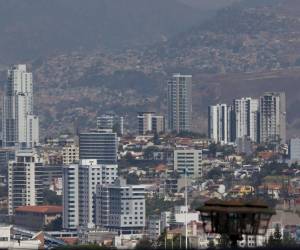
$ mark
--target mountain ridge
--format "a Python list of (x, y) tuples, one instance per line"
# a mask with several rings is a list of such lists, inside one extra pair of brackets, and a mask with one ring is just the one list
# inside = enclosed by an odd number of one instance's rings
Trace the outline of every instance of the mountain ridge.
[[(100, 49), (88, 52), (80, 51), (67, 53), (31, 60), (37, 91), (36, 99), (41, 117), (42, 131), (44, 135), (53, 135), (59, 131), (83, 129), (87, 127), (95, 126), (95, 118), (103, 112), (114, 111), (119, 114), (125, 116), (126, 126), (131, 129), (136, 128), (136, 112), (141, 110), (156, 111), (162, 114), (166, 114), (166, 81), (172, 73), (177, 72), (193, 74), (194, 89), (193, 93), (194, 107), (194, 130), (204, 132), (207, 128), (206, 116), (207, 106), (218, 102), (231, 102), (232, 98), (239, 97), (244, 95), (257, 96), (264, 91), (287, 91), (288, 119), (290, 136), (300, 132), (300, 120), (295, 113), (300, 99), (297, 82), (300, 78), (300, 38), (299, 21), (296, 15), (288, 15), (289, 11), (284, 4), (287, 0), (281, 0), (272, 5), (267, 0), (265, 5), (255, 3), (245, 7), (239, 3), (231, 7), (226, 7), (205, 23), (200, 22), (162, 42), (157, 42), (144, 48), (126, 49), (117, 53)], [(296, 13), (296, 9), (289, 6)]]

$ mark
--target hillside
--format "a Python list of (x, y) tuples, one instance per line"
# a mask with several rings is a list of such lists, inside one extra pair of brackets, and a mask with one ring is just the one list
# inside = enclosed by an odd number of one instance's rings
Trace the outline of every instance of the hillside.
[(199, 131), (206, 132), (206, 117), (207, 105), (217, 102), (230, 102), (232, 98), (244, 95), (251, 96), (258, 96), (264, 91), (286, 91), (288, 102), (288, 111), (289, 135), (300, 134), (300, 120), (297, 115), (300, 98), (300, 28), (298, 16), (300, 12), (300, 5), (294, 0), (258, 1), (253, 0), (250, 5), (248, 0), (243, 3), (239, 2), (218, 12), (215, 16), (204, 22), (191, 26), (163, 41), (157, 41), (153, 44), (145, 47), (129, 48), (117, 51), (98, 49), (83, 51), (79, 50), (71, 52), (65, 51), (52, 56), (42, 56), (37, 59), (30, 60), (35, 77), (37, 95), (36, 99), (41, 117), (42, 130), (44, 135), (55, 134), (60, 131), (71, 130), (95, 125), (95, 117), (103, 112), (114, 111), (125, 116), (126, 126), (132, 129), (136, 126), (136, 112), (142, 110), (157, 110), (164, 114), (166, 110), (166, 81), (169, 75), (174, 72), (191, 73), (194, 77), (194, 129)]
[(239, 1), (241, 0), (221, 0), (213, 1), (215, 0), (210, 1), (204, 0), (177, 0), (180, 2), (185, 4), (189, 6), (196, 7), (200, 9), (211, 10), (220, 9), (218, 8), (223, 8)]
[(176, 0), (84, 0), (21, 0), (0, 0), (0, 64), (13, 63), (18, 60), (30, 60), (42, 57), (80, 51), (85, 53), (100, 49), (104, 51), (119, 50), (126, 48), (134, 48), (162, 41), (200, 22), (211, 14), (206, 8), (196, 10), (192, 7)]

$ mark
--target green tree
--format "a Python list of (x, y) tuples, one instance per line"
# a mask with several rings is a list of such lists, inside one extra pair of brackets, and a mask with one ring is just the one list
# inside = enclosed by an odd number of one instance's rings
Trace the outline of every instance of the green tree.
[(180, 133), (174, 132), (176, 135), (176, 136), (181, 137), (185, 137), (193, 139), (200, 139), (207, 138), (207, 135), (202, 133), (193, 132), (189, 131), (181, 131)]
[(43, 228), (45, 229), (43, 230), (48, 231), (58, 231), (62, 230), (62, 217), (59, 217), (57, 218)]
[(216, 168), (211, 169), (207, 174), (206, 178), (209, 179), (218, 179), (222, 177), (223, 175), (222, 176), (222, 171), (220, 167), (216, 167)]
[(235, 153), (235, 150), (233, 146), (227, 145), (225, 146), (223, 146), (222, 151), (225, 157), (226, 156), (231, 155)]
[(53, 191), (48, 189), (44, 189), (43, 193), (44, 197), (44, 204), (49, 205), (62, 205), (62, 197), (57, 195), (56, 192)]
[(162, 249), (165, 245), (166, 244), (167, 246), (167, 241), (166, 236), (167, 232), (165, 228), (164, 230), (161, 234), (157, 240), (157, 243), (158, 249)]
[(117, 122), (113, 124), (113, 128), (112, 129), (115, 134), (116, 132), (118, 136), (121, 136), (121, 130), (120, 129), (121, 127), (119, 122)]
[(192, 200), (194, 201), (192, 201), (190, 207), (191, 205), (191, 209), (195, 209), (195, 210), (202, 206), (203, 204), (203, 200), (199, 197), (196, 198)]
[(160, 138), (158, 134), (159, 133), (155, 133), (153, 137), (153, 141), (154, 145), (160, 145), (161, 143)]
[(294, 238), (292, 238), (290, 233), (289, 232), (285, 232), (283, 235), (282, 244), (283, 246), (288, 247), (292, 247), (296, 245), (296, 242)]
[(171, 210), (174, 206), (178, 205), (182, 205), (184, 201), (182, 198), (182, 200), (172, 201), (165, 201), (162, 197), (161, 199), (158, 195), (152, 198), (147, 198), (146, 201), (146, 212), (147, 216), (158, 214), (159, 214), (163, 211), (167, 211)]
[(282, 240), (282, 236), (279, 224), (277, 224), (275, 228), (274, 237), (275, 240), (281, 241)]
[(151, 147), (147, 147), (144, 151), (144, 158), (150, 160), (154, 159), (153, 158), (153, 153), (155, 152), (159, 152), (160, 150), (158, 147), (154, 146), (149, 146)]
[(144, 238), (140, 240), (137, 244), (135, 248), (135, 250), (149, 250), (153, 249), (152, 243), (148, 240), (148, 239)]
[(222, 234), (220, 238), (218, 247), (222, 249), (227, 248), (231, 247), (230, 246), (230, 240), (228, 235), (226, 234)]
[(269, 237), (268, 246), (269, 247), (278, 247), (282, 246), (282, 236), (280, 228), (281, 227), (277, 224), (275, 228), (275, 230), (273, 234)]
[(131, 185), (135, 185), (139, 184), (139, 178), (137, 174), (135, 173), (131, 173), (127, 175), (127, 183)]
[(214, 157), (215, 157), (217, 150), (217, 144), (213, 143), (212, 142), (209, 146), (209, 151), (211, 156)]

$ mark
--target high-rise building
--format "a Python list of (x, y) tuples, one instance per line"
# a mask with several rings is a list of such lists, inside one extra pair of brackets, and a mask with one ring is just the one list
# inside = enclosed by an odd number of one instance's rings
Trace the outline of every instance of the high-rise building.
[(140, 135), (144, 135), (148, 133), (156, 133), (158, 134), (165, 131), (165, 123), (164, 118), (163, 116), (155, 115), (155, 113), (153, 112), (140, 112), (142, 113), (138, 113), (138, 131)]
[(260, 97), (260, 141), (266, 143), (271, 143), (269, 142), (278, 143), (286, 143), (286, 98), (284, 92), (268, 92)]
[(79, 224), (79, 166), (75, 164), (71, 164), (73, 165), (64, 166), (63, 171), (63, 182), (62, 180), (63, 188), (63, 216), (62, 227), (65, 229), (74, 229), (78, 228)]
[(15, 208), (22, 206), (35, 205), (39, 205), (43, 203), (43, 189), (45, 188), (44, 184), (43, 173), (45, 168), (41, 159), (34, 150), (22, 150), (17, 152), (16, 153), (15, 160), (9, 161), (8, 166), (8, 211), (9, 215), (13, 215)]
[(97, 159), (99, 164), (117, 164), (117, 149), (118, 145), (117, 134), (112, 132), (106, 131), (97, 131), (93, 132), (80, 133), (79, 137), (79, 159)]
[(3, 99), (2, 129), (3, 146), (10, 146), (29, 147), (27, 148), (33, 147), (39, 143), (39, 118), (34, 114), (33, 103), (33, 88), (32, 73), (27, 71), (26, 65), (15, 65), (10, 69), (8, 71), (8, 80), (5, 89), (5, 95)]
[(192, 127), (192, 76), (188, 75), (174, 74), (171, 80), (168, 81), (168, 126), (169, 130), (178, 132), (185, 131), (191, 131)]
[(97, 118), (97, 128), (100, 130), (110, 130), (118, 134), (119, 135), (123, 135), (124, 133), (124, 118), (113, 114), (105, 114), (98, 117)]
[(97, 185), (96, 202), (96, 226), (110, 231), (115, 231), (121, 234), (141, 233), (145, 227), (145, 185), (131, 185), (127, 184), (125, 179), (119, 178), (114, 184), (110, 185)]
[(234, 99), (233, 104), (234, 111), (235, 129), (235, 133), (234, 137), (238, 139), (239, 138), (248, 137), (254, 142), (258, 142), (259, 140), (259, 100), (248, 97), (244, 98), (238, 99)]
[(187, 176), (197, 178), (202, 177), (202, 150), (190, 149), (177, 149), (175, 150), (174, 151), (174, 170), (178, 172), (181, 175), (185, 175), (186, 172)]
[(209, 137), (213, 142), (217, 143), (226, 144), (233, 141), (234, 128), (233, 123), (233, 116), (232, 107), (226, 104), (216, 104), (218, 105), (209, 106), (208, 109), (208, 133)]
[(68, 229), (75, 229), (79, 227), (94, 227), (94, 218), (95, 212), (94, 207), (96, 188), (97, 185), (102, 184), (112, 184), (117, 179), (118, 169), (118, 165), (108, 165), (98, 164), (96, 159), (84, 159), (86, 160), (81, 160), (79, 164), (74, 164), (63, 167), (63, 228)]

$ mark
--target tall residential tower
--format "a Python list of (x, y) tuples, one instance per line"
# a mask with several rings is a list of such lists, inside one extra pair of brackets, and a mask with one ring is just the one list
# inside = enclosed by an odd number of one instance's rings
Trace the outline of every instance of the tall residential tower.
[(236, 139), (246, 137), (250, 138), (252, 142), (258, 142), (259, 140), (259, 101), (258, 99), (254, 99), (250, 97), (245, 97), (238, 99), (234, 99), (233, 103), (235, 123), (235, 136), (234, 136)]
[(216, 104), (218, 105), (209, 106), (208, 109), (208, 133), (209, 137), (213, 142), (217, 143), (226, 144), (233, 141), (234, 127), (232, 127), (232, 122), (233, 118), (232, 113), (232, 107), (226, 104)]
[(2, 129), (3, 146), (15, 146), (31, 148), (39, 143), (39, 118), (34, 114), (33, 105), (33, 90), (32, 73), (27, 71), (26, 65), (13, 65), (8, 71), (8, 79), (3, 100)]
[(284, 92), (268, 92), (260, 97), (260, 141), (267, 143), (271, 142), (278, 143), (286, 143), (286, 98)]
[(168, 81), (168, 126), (169, 130), (178, 132), (185, 131), (190, 131), (192, 127), (192, 76), (188, 75), (174, 74), (171, 80)]

